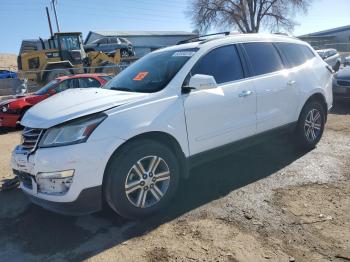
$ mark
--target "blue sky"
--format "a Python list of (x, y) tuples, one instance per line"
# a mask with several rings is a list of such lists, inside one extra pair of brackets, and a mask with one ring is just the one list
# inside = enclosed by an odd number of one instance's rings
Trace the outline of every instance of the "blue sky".
[[(58, 0), (58, 13), (61, 29), (61, 31), (82, 31), (85, 38), (89, 30), (176, 30), (193, 31), (190, 19), (184, 14), (189, 0), (174, 0), (170, 1), (160, 0)], [(37, 37), (48, 38), (49, 32), (45, 10), (45, 6), (50, 4), (50, 0), (0, 0), (0, 34), (2, 37), (0, 44), (0, 53), (18, 53), (19, 47), (22, 39), (39, 38)], [(299, 16), (295, 18), (301, 24), (295, 28), (294, 34), (298, 35), (350, 24), (350, 0), (315, 0), (306, 16)], [(50, 7), (50, 9), (53, 21), (53, 13)]]

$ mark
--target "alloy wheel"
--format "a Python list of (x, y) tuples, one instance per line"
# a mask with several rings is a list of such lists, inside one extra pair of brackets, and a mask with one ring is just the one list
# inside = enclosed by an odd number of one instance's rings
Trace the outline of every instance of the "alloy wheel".
[(162, 157), (151, 155), (153, 156), (147, 156), (137, 161), (132, 167), (129, 171), (126, 178), (125, 187), (125, 191), (127, 198), (135, 207), (142, 208), (147, 208), (156, 204), (161, 200), (166, 193), (168, 189), (170, 182), (170, 171), (168, 166), (164, 159), (160, 158)]
[(313, 110), (310, 110), (306, 117), (304, 125), (304, 129), (305, 135), (308, 141), (311, 142), (315, 142), (319, 137), (321, 133), (322, 121), (321, 113), (316, 109), (311, 109)]

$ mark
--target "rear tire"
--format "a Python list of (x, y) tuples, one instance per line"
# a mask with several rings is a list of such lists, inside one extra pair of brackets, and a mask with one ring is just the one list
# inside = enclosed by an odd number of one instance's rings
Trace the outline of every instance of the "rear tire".
[(326, 117), (323, 106), (320, 102), (316, 101), (309, 101), (304, 107), (300, 115), (297, 126), (296, 133), (296, 138), (298, 143), (302, 148), (307, 149), (311, 149), (315, 148), (317, 144), (320, 140), (323, 134), (325, 123)]
[(175, 195), (179, 183), (180, 173), (179, 164), (175, 155), (168, 147), (158, 142), (147, 139), (142, 139), (131, 142), (115, 153), (111, 159), (107, 169), (103, 185), (105, 198), (109, 206), (116, 212), (123, 217), (135, 219), (151, 215), (166, 206)]
[(129, 57), (130, 56), (128, 50), (124, 49), (121, 49), (120, 52), (120, 54), (122, 58)]

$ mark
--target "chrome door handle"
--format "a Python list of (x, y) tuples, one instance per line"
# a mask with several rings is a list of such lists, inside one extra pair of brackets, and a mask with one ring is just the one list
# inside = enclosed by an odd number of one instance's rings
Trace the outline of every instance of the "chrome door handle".
[(239, 95), (239, 97), (246, 97), (254, 93), (252, 92), (254, 91), (247, 90), (242, 91)]
[(291, 80), (287, 82), (287, 85), (291, 86), (295, 84), (297, 82), (295, 80)]

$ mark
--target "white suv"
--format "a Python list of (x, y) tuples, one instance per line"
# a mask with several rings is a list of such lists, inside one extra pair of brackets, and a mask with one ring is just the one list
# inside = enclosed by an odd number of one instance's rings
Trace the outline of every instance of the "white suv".
[(278, 35), (239, 34), (203, 39), (158, 50), (147, 55), (129, 67), (107, 83), (104, 89), (78, 89), (68, 90), (44, 101), (27, 111), (21, 123), (24, 127), (22, 143), (15, 148), (12, 155), (12, 165), (14, 172), (21, 179), (21, 187), (34, 203), (57, 212), (67, 214), (83, 214), (99, 210), (105, 202), (119, 214), (125, 217), (134, 218), (151, 214), (165, 206), (176, 193), (180, 178), (188, 178), (189, 170), (203, 161), (229, 153), (268, 135), (284, 130), (290, 130), (303, 147), (314, 147), (321, 138), (329, 109), (332, 105), (332, 70), (308, 44), (294, 38)]

